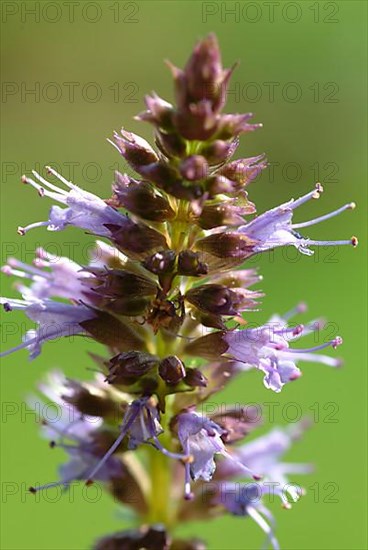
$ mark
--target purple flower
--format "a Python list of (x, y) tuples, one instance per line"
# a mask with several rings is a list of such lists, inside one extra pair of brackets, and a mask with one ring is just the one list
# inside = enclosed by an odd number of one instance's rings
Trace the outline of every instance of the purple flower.
[[(290, 507), (289, 501), (287, 496), (288, 494), (295, 503), (301, 495), (301, 491), (299, 487), (289, 483), (287, 477), (288, 474), (306, 474), (312, 472), (312, 466), (308, 464), (288, 463), (279, 461), (282, 457), (291, 447), (294, 441), (300, 438), (306, 427), (306, 422), (302, 422), (285, 428), (275, 428), (266, 434), (258, 438), (235, 449), (234, 454), (238, 462), (252, 469), (257, 468), (257, 470), (262, 476), (262, 481), (267, 483), (282, 490), (281, 497), (286, 508)], [(218, 474), (220, 478), (225, 478), (241, 476), (243, 472), (236, 461), (226, 459), (219, 464)]]
[(170, 452), (163, 447), (157, 436), (163, 432), (159, 419), (159, 412), (152, 399), (148, 397), (142, 397), (132, 402), (126, 409), (120, 429), (120, 434), (116, 440), (96, 466), (90, 473), (88, 481), (93, 480), (100, 469), (104, 467), (106, 463), (127, 436), (129, 437), (128, 449), (135, 449), (141, 444), (146, 443), (150, 444), (160, 452), (167, 456), (176, 459), (187, 459), (188, 457), (184, 455)]
[[(91, 471), (101, 461), (101, 450), (106, 443), (106, 434), (103, 430), (103, 422), (101, 418), (93, 418), (84, 416), (71, 404), (66, 401), (64, 396), (70, 392), (68, 381), (62, 373), (57, 371), (48, 374), (46, 382), (39, 385), (39, 390), (57, 406), (57, 414), (54, 421), (43, 419), (42, 428), (43, 436), (50, 440), (50, 446), (63, 448), (69, 454), (69, 461), (59, 467), (60, 481), (54, 482), (36, 487), (31, 487), (30, 491), (34, 493), (52, 487), (63, 486), (67, 487), (74, 480), (87, 480)], [(121, 461), (114, 456), (110, 456), (108, 461), (99, 470), (97, 480), (104, 482), (122, 476), (124, 472), (124, 467)], [(29, 402), (36, 412), (47, 410), (43, 402), (34, 396)]]
[(130, 222), (129, 218), (105, 203), (105, 201), (93, 194), (82, 189), (68, 181), (53, 169), (47, 166), (48, 172), (60, 180), (69, 190), (64, 190), (49, 182), (35, 171), (32, 172), (34, 176), (40, 183), (24, 176), (22, 179), (23, 182), (32, 186), (36, 189), (41, 197), (46, 196), (56, 201), (66, 205), (66, 209), (55, 205), (51, 208), (48, 221), (34, 223), (24, 227), (19, 227), (18, 232), (23, 236), (27, 231), (36, 227), (47, 226), (49, 231), (59, 231), (70, 225), (84, 229), (98, 235), (109, 237), (111, 233), (107, 226), (110, 225), (122, 228)]
[(337, 336), (333, 339), (313, 347), (301, 349), (289, 347), (289, 343), (301, 336), (317, 332), (322, 328), (319, 321), (312, 322), (306, 326), (300, 325), (288, 326), (287, 321), (297, 308), (290, 314), (284, 317), (274, 316), (268, 323), (257, 328), (217, 332), (209, 334), (198, 339), (187, 345), (186, 350), (191, 354), (198, 354), (207, 358), (214, 358), (221, 354), (225, 354), (239, 362), (238, 367), (244, 370), (251, 368), (256, 368), (264, 372), (264, 386), (276, 392), (280, 392), (283, 386), (301, 376), (301, 372), (296, 363), (302, 361), (318, 362), (335, 368), (341, 365), (340, 360), (315, 352), (331, 346), (335, 348), (342, 343), (342, 338)]
[(321, 185), (317, 184), (314, 190), (296, 200), (293, 199), (256, 217), (249, 223), (238, 228), (238, 232), (245, 236), (256, 243), (253, 247), (253, 252), (257, 253), (285, 245), (293, 245), (302, 253), (308, 255), (312, 255), (313, 251), (309, 249), (309, 245), (329, 246), (350, 244), (357, 246), (357, 240), (354, 236), (350, 240), (336, 241), (318, 241), (303, 237), (296, 232), (297, 229), (313, 225), (333, 217), (346, 210), (355, 208), (355, 203), (350, 203), (343, 206), (337, 210), (325, 215), (306, 222), (294, 224), (292, 222), (294, 210), (311, 199), (318, 199), (323, 189)]
[(14, 348), (1, 353), (0, 356), (5, 356), (17, 350), (27, 348), (30, 353), (30, 360), (40, 355), (42, 344), (47, 341), (67, 336), (71, 336), (85, 332), (81, 325), (85, 321), (95, 318), (95, 312), (90, 308), (81, 304), (74, 305), (48, 300), (41, 300), (37, 301), (27, 300), (12, 299), (1, 297), (0, 302), (6, 311), (19, 310), (23, 310), (27, 316), (38, 324), (38, 329), (27, 331), (22, 343)]
[(44, 300), (53, 297), (57, 297), (74, 300), (83, 300), (87, 302), (86, 289), (81, 279), (87, 277), (92, 277), (93, 275), (87, 271), (83, 270), (81, 266), (67, 257), (58, 257), (47, 252), (41, 248), (36, 249), (36, 257), (32, 265), (24, 263), (14, 258), (9, 258), (6, 265), (2, 267), (1, 271), (7, 275), (15, 276), (25, 281), (30, 280), (32, 283), (30, 287), (20, 283), (17, 284), (17, 289), (22, 295), (25, 300), (32, 301)]
[(274, 533), (274, 528), (275, 522), (273, 516), (266, 506), (262, 503), (262, 496), (269, 494), (282, 496), (280, 491), (271, 487), (254, 483), (243, 484), (232, 482), (226, 482), (221, 484), (220, 488), (215, 498), (214, 503), (224, 506), (233, 515), (238, 516), (251, 517), (259, 526), (267, 536), (266, 542), (264, 546), (266, 548), (270, 543), (274, 550), (279, 550), (280, 547)]
[[(232, 457), (227, 451), (221, 437), (226, 432), (220, 426), (211, 420), (200, 414), (195, 412), (183, 412), (178, 417), (178, 437), (184, 451), (185, 455), (190, 456), (192, 460), (185, 463), (185, 498), (191, 499), (192, 495), (190, 487), (190, 478), (196, 481), (200, 479), (207, 481), (211, 480), (216, 468), (216, 466), (214, 458), (216, 454), (220, 454), (232, 461)], [(250, 473), (251, 473), (245, 464), (238, 463), (238, 467)]]

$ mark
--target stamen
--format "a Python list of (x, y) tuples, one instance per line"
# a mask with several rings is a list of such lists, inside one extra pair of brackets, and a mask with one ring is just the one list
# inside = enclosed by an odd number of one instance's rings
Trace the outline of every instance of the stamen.
[[(23, 176), (22, 178), (22, 182), (30, 185), (36, 189), (40, 197), (46, 196), (60, 202), (65, 202), (65, 198), (67, 195), (66, 191), (60, 189), (56, 192), (50, 191), (46, 189), (36, 182), (30, 178)], [(43, 179), (36, 172), (38, 178)]]
[(231, 454), (224, 450), (220, 452), (224, 457), (232, 461), (233, 462), (242, 469), (255, 480), (258, 481), (262, 479), (261, 475), (256, 473), (241, 462), (240, 461), (235, 459)]
[(107, 140), (121, 155), (121, 152), (119, 148), (116, 144), (116, 143), (111, 140), (107, 138)]
[(292, 228), (295, 229), (306, 227), (319, 223), (338, 215), (346, 210), (350, 210), (355, 209), (356, 205), (353, 201), (352, 203), (346, 204), (338, 209), (327, 214), (311, 220), (309, 221), (304, 222), (295, 224), (292, 224)]
[(51, 167), (50, 166), (46, 166), (46, 170), (53, 175), (63, 183), (69, 188), (71, 189), (75, 189), (78, 187), (77, 186), (64, 178), (64, 177)]
[(358, 240), (357, 237), (353, 236), (350, 240), (330, 241), (322, 241), (306, 239), (306, 242), (307, 246), (311, 245), (324, 246), (351, 245), (355, 248), (358, 244)]
[(289, 208), (293, 209), (297, 208), (306, 202), (307, 202), (312, 199), (318, 199), (323, 191), (323, 186), (319, 183), (317, 183), (314, 190), (301, 197), (300, 198), (295, 200), (290, 204)]
[(328, 342), (326, 342), (322, 344), (311, 348), (301, 349), (288, 349), (288, 353), (309, 353), (321, 350), (330, 346), (331, 346), (335, 349), (340, 345), (344, 342), (343, 341), (341, 337), (336, 337), (336, 338)]
[(30, 488), (29, 486), (29, 491), (33, 494), (35, 494), (40, 491), (55, 487), (64, 486), (66, 489), (73, 480), (74, 482), (74, 478), (71, 478), (71, 479), (54, 482), (40, 486), (36, 487), (31, 486)]
[(24, 271), (34, 275), (39, 276), (43, 278), (45, 277), (49, 277), (50, 274), (40, 269), (29, 264), (27, 264), (15, 258), (9, 258), (8, 261), (8, 265), (12, 267), (19, 268), (23, 269)]
[(37, 172), (34, 170), (32, 170), (32, 173), (34, 176), (36, 178), (44, 185), (50, 189), (54, 191), (59, 194), (61, 193), (62, 194), (66, 195), (67, 193), (68, 192), (63, 189), (62, 189), (49, 182), (45, 179)]
[(246, 510), (247, 514), (255, 521), (268, 537), (267, 542), (269, 541), (272, 546), (273, 550), (280, 550), (280, 547), (271, 527), (268, 524), (262, 516), (256, 509), (255, 507), (247, 505)]
[(17, 232), (19, 235), (24, 236), (29, 230), (40, 227), (47, 226), (49, 225), (49, 221), (44, 221), (42, 222), (36, 222), (24, 227), (20, 226), (18, 227)]
[[(91, 473), (90, 473), (86, 482), (87, 485), (93, 482), (93, 479), (97, 473), (111, 456), (119, 446), (127, 434), (129, 429), (133, 423), (136, 419), (141, 410), (141, 406), (137, 406), (137, 402), (133, 402), (130, 406), (132, 408), (135, 404), (135, 410), (131, 412), (128, 408), (125, 414), (122, 425), (122, 430), (120, 434), (116, 440), (110, 448), (98, 463)], [(128, 419), (130, 412), (131, 414), (130, 419), (126, 420)]]
[(282, 319), (284, 319), (286, 321), (293, 317), (299, 313), (304, 313), (306, 312), (308, 308), (306, 304), (303, 302), (302, 302), (298, 304), (293, 308), (284, 314), (282, 315)]

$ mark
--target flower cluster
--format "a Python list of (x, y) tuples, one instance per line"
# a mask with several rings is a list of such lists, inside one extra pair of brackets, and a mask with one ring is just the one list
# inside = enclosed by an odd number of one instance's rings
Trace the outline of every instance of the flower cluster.
[(234, 160), (241, 134), (254, 131), (262, 125), (251, 123), (252, 114), (223, 114), (231, 70), (223, 68), (216, 38), (212, 34), (197, 44), (183, 71), (170, 64), (175, 86), (175, 106), (153, 93), (145, 98), (147, 109), (136, 118), (152, 125), (156, 148), (126, 129), (114, 133), (111, 142), (138, 178), (116, 172), (111, 197), (104, 200), (70, 182), (49, 166), (45, 176), (33, 171), (33, 177), (24, 176), (21, 180), (54, 203), (46, 219), (17, 229), (23, 237), (29, 230), (44, 226), (50, 231), (62, 231), (73, 225), (98, 237), (95, 255), (85, 266), (38, 248), (32, 266), (10, 257), (2, 272), (16, 277), (21, 299), (0, 298), (6, 312), (21, 309), (36, 325), (17, 347), (2, 354), (25, 348), (33, 360), (48, 340), (82, 334), (106, 346), (105, 356), (91, 355), (97, 364), (98, 375), (89, 382), (70, 379), (55, 370), (38, 389), (62, 411), (56, 423), (42, 418), (42, 430), (52, 446), (64, 448), (69, 460), (60, 468), (60, 481), (30, 488), (33, 493), (58, 484), (65, 487), (78, 480), (87, 484), (99, 482), (124, 505), (134, 510), (138, 528), (100, 539), (94, 547), (99, 550), (134, 549), (203, 550), (201, 540), (177, 540), (173, 534), (176, 524), (198, 518), (212, 518), (224, 513), (252, 518), (266, 534), (267, 544), (278, 549), (272, 514), (266, 506), (267, 495), (273, 492), (287, 509), (303, 492), (286, 476), (310, 472), (310, 465), (281, 463), (281, 457), (302, 433), (305, 423), (289, 428), (278, 428), (245, 444), (242, 440), (260, 424), (253, 408), (230, 406), (224, 411), (203, 412), (203, 403), (246, 369), (261, 370), (264, 386), (276, 392), (301, 376), (300, 362), (313, 361), (337, 368), (340, 359), (314, 352), (341, 344), (341, 337), (310, 348), (293, 346), (300, 337), (321, 330), (321, 320), (299, 325), (289, 320), (306, 309), (302, 304), (284, 316), (276, 315), (259, 328), (246, 327), (244, 313), (258, 308), (263, 292), (250, 288), (262, 280), (257, 270), (242, 267), (246, 259), (279, 246), (292, 245), (303, 254), (312, 255), (314, 245), (358, 244), (356, 238), (340, 241), (315, 241), (296, 232), (354, 207), (353, 202), (314, 220), (295, 224), (293, 213), (308, 201), (318, 199), (323, 190), (319, 183), (305, 195), (256, 216), (256, 206), (248, 199), (248, 185), (268, 166), (264, 155)]

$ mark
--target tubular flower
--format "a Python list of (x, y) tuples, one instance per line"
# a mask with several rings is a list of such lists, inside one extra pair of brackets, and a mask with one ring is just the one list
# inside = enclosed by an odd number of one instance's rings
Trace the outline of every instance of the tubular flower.
[[(206, 550), (199, 539), (181, 540), (171, 534), (179, 523), (201, 519), (207, 520), (224, 513), (252, 518), (267, 535), (266, 545), (278, 549), (273, 517), (265, 503), (274, 493), (286, 507), (304, 492), (288, 476), (312, 471), (309, 465), (282, 462), (282, 456), (302, 433), (303, 423), (292, 428), (278, 428), (248, 443), (243, 440), (261, 424), (255, 407), (232, 405), (224, 412), (215, 405), (215, 395), (250, 369), (261, 370), (265, 387), (277, 392), (301, 375), (300, 362), (314, 362), (337, 368), (341, 360), (318, 352), (342, 344), (340, 336), (321, 340), (323, 323), (319, 320), (303, 325), (290, 322), (293, 316), (306, 310), (302, 303), (284, 316), (276, 315), (260, 326), (252, 324), (253, 311), (258, 310), (265, 293), (255, 287), (263, 278), (246, 259), (276, 247), (292, 245), (305, 255), (312, 255), (311, 246), (357, 244), (356, 237), (342, 241), (313, 240), (298, 232), (355, 207), (354, 202), (310, 221), (294, 222), (294, 212), (324, 191), (319, 183), (308, 193), (258, 215), (255, 204), (249, 199), (249, 190), (268, 165), (264, 154), (235, 159), (241, 135), (261, 128), (250, 113), (224, 114), (229, 83), (234, 67), (224, 69), (216, 37), (212, 34), (197, 43), (183, 70), (168, 62), (174, 82), (175, 105), (153, 93), (145, 97), (146, 109), (135, 118), (153, 126), (155, 146), (124, 128), (114, 132), (110, 143), (136, 175), (115, 172), (111, 196), (103, 199), (69, 181), (49, 166), (46, 176), (35, 171), (21, 180), (54, 203), (46, 220), (18, 228), (18, 233), (26, 238), (30, 229), (45, 227), (50, 231), (61, 231), (72, 225), (99, 239), (85, 264), (38, 247), (32, 264), (8, 257), (2, 273), (14, 277), (21, 298), (0, 298), (7, 314), (20, 309), (35, 325), (14, 348), (2, 352), (2, 356), (27, 348), (31, 360), (39, 355), (44, 343), (62, 338), (72, 346), (76, 335), (82, 335), (97, 375), (90, 381), (78, 380), (78, 369), (70, 379), (55, 371), (38, 387), (44, 398), (32, 397), (31, 406), (38, 411), (48, 398), (60, 411), (55, 422), (41, 417), (42, 433), (53, 447), (64, 449), (68, 458), (59, 470), (59, 481), (30, 488), (33, 493), (56, 486), (67, 488), (74, 482), (100, 482), (119, 504), (134, 509), (136, 528), (102, 537), (92, 546), (97, 550), (117, 549), (184, 550)], [(299, 338), (312, 334), (314, 346), (299, 346)], [(100, 356), (92, 346), (95, 342), (105, 346)]]

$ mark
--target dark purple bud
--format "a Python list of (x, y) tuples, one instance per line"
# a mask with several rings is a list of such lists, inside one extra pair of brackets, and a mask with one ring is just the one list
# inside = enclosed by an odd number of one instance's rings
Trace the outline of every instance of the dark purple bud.
[(94, 547), (94, 550), (165, 550), (169, 550), (170, 541), (164, 527), (158, 526), (144, 526), (137, 530), (131, 530), (118, 533), (105, 537), (99, 540)]
[(186, 144), (184, 140), (175, 132), (167, 132), (157, 131), (155, 135), (156, 140), (155, 141), (158, 148), (165, 156), (169, 158), (176, 157), (182, 158), (181, 157), (185, 156), (186, 150)]
[(186, 140), (195, 140), (204, 141), (209, 139), (215, 134), (218, 127), (218, 117), (212, 110), (211, 102), (207, 100), (203, 100), (198, 103), (191, 103), (186, 110), (180, 110), (175, 114), (174, 121), (177, 130)]
[(165, 191), (171, 194), (171, 189), (175, 187), (175, 185), (181, 184), (181, 179), (179, 179), (178, 175), (174, 168), (168, 165), (161, 161), (144, 166), (140, 167), (141, 168), (136, 170), (144, 177)]
[(152, 92), (152, 95), (145, 96), (145, 102), (148, 110), (144, 112), (135, 117), (138, 120), (145, 121), (149, 122), (158, 128), (168, 131), (173, 130), (172, 118), (174, 110), (172, 105), (163, 99), (158, 96), (155, 92)]
[(176, 255), (173, 250), (160, 250), (162, 251), (156, 252), (147, 258), (142, 262), (143, 267), (152, 273), (158, 275), (172, 272), (174, 268), (175, 264)]
[(191, 181), (196, 181), (201, 180), (207, 177), (208, 171), (208, 164), (206, 160), (203, 156), (199, 155), (192, 155), (183, 160), (180, 164), (179, 168), (180, 172), (184, 179)]
[(224, 232), (211, 235), (202, 239), (197, 242), (197, 247), (202, 251), (207, 252), (219, 258), (234, 258), (240, 261), (250, 257), (254, 252), (255, 242), (240, 233), (232, 232)]
[(164, 381), (169, 385), (176, 385), (184, 378), (186, 374), (186, 370), (183, 364), (179, 358), (175, 356), (170, 356), (160, 361), (159, 368), (159, 374)]
[(230, 162), (219, 169), (216, 173), (217, 175), (221, 175), (234, 182), (234, 191), (245, 186), (255, 179), (267, 166), (267, 163), (263, 154), (258, 156), (245, 159), (241, 159)]
[(116, 132), (114, 135), (114, 140), (116, 147), (129, 164), (138, 171), (141, 166), (145, 166), (154, 163), (158, 161), (158, 156), (146, 140), (137, 135), (122, 129), (120, 135)]
[(239, 144), (239, 139), (235, 138), (234, 140), (230, 141), (216, 140), (208, 144), (206, 143), (201, 147), (200, 152), (207, 160), (210, 165), (216, 165), (221, 164), (229, 159), (235, 152)]
[(206, 387), (208, 382), (206, 377), (204, 375), (199, 369), (195, 368), (187, 368), (186, 373), (186, 377), (185, 375), (184, 381), (188, 386), (193, 387)]
[(121, 321), (109, 313), (96, 310), (96, 318), (81, 322), (79, 325), (97, 341), (117, 350), (122, 351), (126, 351), (130, 349), (140, 349), (144, 348), (144, 343), (135, 329), (131, 328), (128, 324)]
[(261, 123), (255, 124), (249, 124), (248, 122), (253, 116), (252, 112), (245, 114), (230, 114), (222, 115), (219, 120), (218, 127), (217, 138), (223, 140), (227, 140), (235, 137), (242, 133), (245, 133), (257, 130), (263, 126)]
[(173, 271), (175, 265), (176, 255), (175, 251), (169, 250), (162, 250), (145, 259), (142, 263), (143, 267), (149, 271), (157, 275), (169, 273)]
[(246, 206), (237, 206), (234, 201), (223, 202), (219, 204), (205, 205), (197, 221), (201, 228), (206, 229), (210, 229), (221, 226), (235, 226), (244, 224), (244, 220), (243, 216), (249, 213), (250, 208)]
[(94, 278), (88, 279), (89, 286), (90, 284), (95, 292), (102, 296), (109, 297), (117, 297), (152, 296), (156, 294), (157, 290), (157, 284), (148, 278), (122, 269), (112, 269), (90, 268), (90, 271), (94, 274)]
[(188, 343), (185, 348), (185, 352), (193, 356), (199, 356), (208, 359), (216, 359), (221, 355), (226, 352), (229, 347), (227, 343), (224, 338), (225, 333), (222, 331), (214, 332), (194, 340), (194, 341)]
[(136, 223), (130, 220), (130, 223), (123, 228), (108, 224), (107, 227), (111, 233), (111, 239), (118, 249), (134, 259), (140, 259), (147, 256), (151, 250), (158, 249), (167, 248), (166, 238), (162, 234), (142, 223)]
[(207, 313), (218, 315), (236, 315), (238, 312), (238, 308), (241, 308), (242, 304), (242, 297), (238, 295), (235, 291), (231, 290), (224, 286), (216, 284), (206, 284), (193, 288), (185, 295), (185, 299), (199, 309)]
[(208, 268), (206, 264), (200, 261), (200, 254), (189, 250), (185, 250), (180, 252), (178, 258), (178, 274), (186, 276), (196, 276), (194, 277), (205, 275), (208, 273)]
[(107, 203), (115, 207), (124, 207), (132, 213), (150, 221), (161, 222), (173, 219), (175, 212), (173, 211), (167, 198), (157, 192), (157, 191), (149, 182), (143, 181), (138, 181), (125, 174), (121, 174), (115, 171), (115, 184), (113, 185), (114, 197)]
[(133, 351), (119, 354), (112, 358), (107, 365), (108, 367), (109, 373), (106, 378), (106, 381), (111, 384), (122, 385), (129, 385), (133, 384), (150, 371), (158, 364), (158, 358), (150, 354)]

